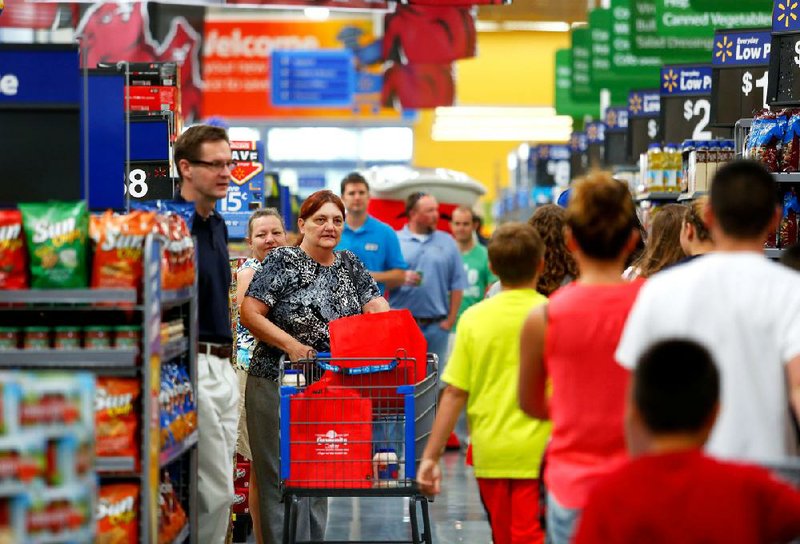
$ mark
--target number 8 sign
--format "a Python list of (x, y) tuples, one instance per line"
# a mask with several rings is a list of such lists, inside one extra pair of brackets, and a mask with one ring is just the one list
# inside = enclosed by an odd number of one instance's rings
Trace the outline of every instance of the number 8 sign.
[(169, 165), (167, 161), (132, 161), (125, 186), (125, 193), (133, 200), (145, 200), (172, 199), (174, 195), (174, 186), (173, 181), (169, 176)]

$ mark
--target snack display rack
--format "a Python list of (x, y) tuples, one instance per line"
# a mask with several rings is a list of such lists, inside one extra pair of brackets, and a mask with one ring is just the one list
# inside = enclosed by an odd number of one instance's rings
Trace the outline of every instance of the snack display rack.
[[(148, 236), (144, 250), (144, 278), (141, 296), (133, 289), (0, 290), (0, 307), (17, 321), (75, 323), (83, 320), (102, 325), (123, 319), (141, 324), (141, 340), (137, 348), (61, 350), (57, 349), (7, 350), (0, 352), (0, 369), (90, 371), (96, 376), (135, 378), (140, 387), (138, 434), (135, 441), (138, 445), (138, 463), (135, 457), (96, 457), (96, 469), (101, 484), (128, 483), (138, 486), (138, 541), (143, 542), (197, 542), (197, 447), (198, 433), (196, 428), (181, 440), (162, 449), (162, 418), (164, 414), (160, 402), (162, 366), (173, 363), (184, 367), (190, 379), (192, 393), (197, 391), (196, 357), (198, 328), (197, 322), (196, 275), (193, 287), (170, 291), (161, 289), (161, 243), (155, 236)], [(187, 521), (170, 532), (175, 536), (166, 537), (159, 529), (159, 518), (164, 516), (164, 485), (169, 485), (170, 497), (177, 499)], [(185, 336), (162, 343), (161, 323), (168, 320), (183, 320)]]
[[(734, 131), (735, 152), (737, 158), (746, 158), (746, 149), (747, 139), (753, 124), (753, 118), (746, 118), (738, 120), (735, 124)], [(782, 189), (793, 187), (800, 189), (800, 172), (772, 172), (772, 176)], [(765, 248), (765, 252), (766, 256), (772, 259), (779, 259), (784, 250), (783, 248)]]

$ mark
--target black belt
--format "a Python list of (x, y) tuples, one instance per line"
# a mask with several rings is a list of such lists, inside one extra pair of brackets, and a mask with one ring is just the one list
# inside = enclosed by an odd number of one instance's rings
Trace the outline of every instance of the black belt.
[(214, 356), (225, 359), (230, 359), (232, 355), (232, 345), (228, 344), (214, 344), (203, 342), (198, 342), (198, 352)]
[(441, 322), (445, 320), (447, 316), (436, 316), (434, 317), (414, 317), (416, 323), (420, 326), (426, 326), (435, 323)]

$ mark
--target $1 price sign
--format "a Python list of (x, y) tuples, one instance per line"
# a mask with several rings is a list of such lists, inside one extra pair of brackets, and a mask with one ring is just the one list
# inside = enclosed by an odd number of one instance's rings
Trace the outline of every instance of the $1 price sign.
[(715, 31), (712, 64), (711, 125), (732, 127), (738, 119), (753, 117), (754, 112), (767, 107), (769, 75), (768, 69), (772, 44), (769, 29), (741, 30)]

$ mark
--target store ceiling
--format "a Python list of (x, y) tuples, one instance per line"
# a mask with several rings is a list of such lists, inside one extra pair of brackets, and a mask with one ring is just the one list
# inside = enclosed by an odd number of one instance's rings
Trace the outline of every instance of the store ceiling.
[(512, 5), (490, 6), (482, 6), (479, 10), (479, 20), (492, 21), (565, 21), (569, 23), (586, 20), (587, 0), (513, 0)]

